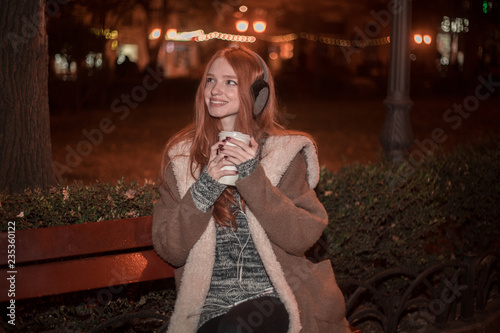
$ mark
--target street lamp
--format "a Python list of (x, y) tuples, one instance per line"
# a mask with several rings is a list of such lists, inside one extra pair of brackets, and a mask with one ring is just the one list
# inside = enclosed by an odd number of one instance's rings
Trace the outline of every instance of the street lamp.
[(414, 34), (414, 40), (416, 44), (420, 44), (424, 43), (428, 45), (431, 43), (432, 39), (430, 35), (428, 35)]
[(236, 28), (238, 32), (246, 32), (248, 30), (249, 22), (245, 20), (238, 20), (236, 23)]
[(255, 32), (259, 33), (263, 33), (266, 29), (267, 24), (266, 23), (265, 21), (254, 21), (253, 24), (253, 28)]
[(167, 30), (166, 35), (166, 36), (168, 39), (172, 39), (176, 38), (177, 34), (177, 29), (173, 28), (171, 28)]
[(396, 163), (400, 163), (405, 160), (408, 155), (408, 150), (412, 143), (413, 135), (410, 118), (410, 110), (413, 104), (409, 96), (410, 84), (410, 59), (409, 54), (410, 52), (411, 0), (394, 0), (394, 7), (400, 10), (395, 11), (391, 19), (390, 56), (388, 79), (388, 93), (384, 103), (386, 107), (386, 116), (381, 135), (381, 142), (386, 154), (388, 160)]
[(149, 39), (154, 40), (154, 39), (158, 39), (161, 35), (161, 29), (155, 28), (157, 29), (153, 29), (149, 36)]

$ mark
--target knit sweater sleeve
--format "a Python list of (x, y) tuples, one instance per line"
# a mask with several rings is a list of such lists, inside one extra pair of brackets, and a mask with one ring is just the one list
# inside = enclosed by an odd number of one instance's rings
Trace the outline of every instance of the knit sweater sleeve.
[(238, 171), (239, 179), (242, 179), (246, 177), (250, 174), (256, 169), (258, 162), (258, 156), (256, 155), (255, 157), (240, 164), (236, 165), (236, 167)]
[[(181, 197), (178, 190), (175, 176), (171, 164), (165, 169), (165, 183), (159, 189), (160, 197), (155, 205), (153, 214), (152, 237), (154, 247), (157, 253), (165, 260), (175, 267), (179, 267), (184, 265), (191, 249), (201, 236), (205, 230), (209, 222), (212, 215), (211, 208), (207, 211), (203, 211), (199, 209), (196, 203), (191, 190), (187, 191), (185, 195)], [(210, 199), (204, 198), (201, 205), (206, 205)], [(199, 200), (200, 196), (195, 200)]]
[(200, 176), (192, 186), (191, 185), (190, 191), (196, 206), (200, 211), (204, 212), (208, 212), (225, 189), (227, 186), (218, 182), (209, 175), (205, 166)]
[(328, 216), (324, 207), (318, 199), (314, 190), (309, 187), (307, 181), (307, 165), (304, 152), (299, 152), (292, 161), (277, 186), (273, 186), (268, 178), (260, 162), (254, 171), (246, 177), (236, 182), (237, 189), (250, 209), (266, 232), (270, 240), (285, 251), (295, 255), (300, 256), (318, 240), (328, 222)]

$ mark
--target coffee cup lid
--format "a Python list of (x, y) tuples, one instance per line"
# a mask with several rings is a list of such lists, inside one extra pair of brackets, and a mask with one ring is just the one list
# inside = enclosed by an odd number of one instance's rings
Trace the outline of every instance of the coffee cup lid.
[(250, 140), (250, 136), (246, 134), (240, 132), (232, 131), (222, 131), (219, 133), (219, 137), (230, 137), (238, 139), (244, 141), (248, 141)]

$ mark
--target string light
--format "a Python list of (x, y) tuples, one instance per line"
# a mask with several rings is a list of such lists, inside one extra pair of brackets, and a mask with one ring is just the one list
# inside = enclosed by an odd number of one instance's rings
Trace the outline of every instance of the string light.
[(347, 47), (355, 46), (354, 47), (362, 48), (370, 46), (378, 46), (388, 44), (390, 43), (390, 36), (383, 37), (375, 39), (361, 40), (350, 40), (320, 36), (314, 34), (302, 32), (303, 33), (297, 34), (293, 33), (279, 36), (263, 36), (258, 38), (273, 43), (283, 43), (292, 41), (300, 38), (323, 43), (329, 45)]
[(201, 42), (208, 41), (212, 39), (217, 39), (235, 42), (250, 43), (254, 43), (258, 39), (273, 43), (284, 43), (293, 41), (299, 39), (299, 38), (322, 43), (328, 45), (344, 47), (353, 47), (362, 48), (372, 46), (378, 46), (390, 44), (390, 36), (373, 39), (359, 40), (349, 40), (316, 35), (311, 33), (301, 32), (300, 34), (292, 33), (276, 36), (271, 36), (259, 35), (259, 37), (244, 35), (238, 35), (214, 31), (206, 34), (201, 30), (196, 31), (199, 35), (196, 36), (190, 35), (192, 41)]
[(213, 39), (217, 39), (236, 42), (240, 42), (253, 43), (256, 41), (256, 37), (252, 36), (240, 35), (235, 35), (226, 33), (218, 32), (213, 32), (206, 34), (198, 36), (197, 36), (193, 39), (197, 42), (201, 42), (206, 41)]

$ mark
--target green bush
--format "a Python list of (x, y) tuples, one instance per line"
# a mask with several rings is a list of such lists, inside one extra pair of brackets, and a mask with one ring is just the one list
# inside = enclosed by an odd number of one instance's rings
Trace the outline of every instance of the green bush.
[(397, 166), (390, 164), (364, 165), (351, 165), (334, 174), (325, 169), (322, 170), (318, 194), (329, 214), (329, 225), (325, 233), (328, 245), (327, 253), (333, 264), (338, 278), (350, 278), (363, 279), (385, 269), (398, 267), (412, 269), (418, 272), (429, 266), (445, 259), (457, 258), (467, 252), (484, 253), (490, 251), (498, 251), (497, 241), (500, 237), (500, 210), (498, 206), (500, 195), (500, 141), (493, 138), (481, 142), (458, 148), (451, 153), (438, 153), (425, 159), (418, 166), (406, 165)]
[[(470, 251), (481, 253), (490, 250), (497, 250), (495, 240), (500, 239), (499, 223), (500, 173), (500, 141), (496, 136), (476, 143), (457, 148), (451, 153), (440, 152), (420, 162), (418, 166), (407, 165), (397, 166), (381, 163), (373, 165), (350, 165), (335, 173), (322, 169), (320, 182), (317, 189), (318, 195), (328, 212), (330, 221), (325, 234), (328, 243), (325, 249), (334, 266), (339, 278), (367, 277), (380, 270), (393, 267), (406, 267), (419, 270), (441, 260), (458, 256)], [(0, 193), (0, 216), (2, 223), (1, 230), (6, 230), (7, 221), (16, 221), (17, 230), (151, 215), (158, 196), (156, 185), (149, 183), (126, 182), (123, 178), (115, 184), (97, 183), (90, 185), (77, 184), (52, 188), (50, 191), (28, 190), (20, 194)]]
[(139, 185), (136, 181), (127, 182), (122, 178), (115, 184), (97, 182), (91, 185), (85, 185), (81, 183), (76, 183), (70, 186), (62, 186), (54, 187), (46, 192), (29, 189), (22, 193), (14, 194), (0, 193), (0, 218), (2, 222), (0, 231), (6, 231), (8, 221), (16, 221), (16, 229), (20, 230), (52, 226), (74, 224), (152, 215), (154, 203), (158, 197), (155, 184), (149, 183)]
[[(329, 215), (329, 225), (325, 233), (328, 241), (328, 254), (334, 265), (338, 278), (355, 278), (366, 277), (380, 270), (392, 267), (421, 265), (429, 265), (428, 257), (422, 255), (428, 242), (433, 242), (433, 234), (444, 222), (444, 216), (440, 209), (439, 195), (437, 191), (437, 178), (435, 174), (421, 169), (408, 173), (408, 168), (376, 165), (370, 166), (355, 165), (342, 169), (337, 175), (322, 171), (324, 191), (320, 191), (320, 197)], [(391, 186), (395, 176), (398, 181)]]
[(478, 252), (497, 251), (499, 246), (498, 241), (500, 237), (500, 138), (494, 138), (477, 145), (460, 148), (455, 151), (444, 159), (435, 159), (433, 168), (437, 171), (440, 180), (438, 189), (440, 193), (447, 223), (445, 231), (454, 245), (458, 253), (464, 253), (470, 251)]
[[(68, 332), (88, 332), (97, 326), (120, 315), (142, 312), (156, 313), (168, 316), (172, 313), (177, 293), (172, 289), (159, 289), (153, 287), (152, 291), (135, 286), (138, 290), (123, 293), (117, 298), (100, 302), (95, 299), (99, 292), (91, 291), (79, 293), (25, 301), (16, 301), (18, 311), (16, 321), (16, 332)], [(124, 321), (119, 325), (105, 331), (107, 332), (153, 332), (158, 323), (142, 319), (133, 321)], [(3, 322), (0, 326), (0, 332), (2, 326), (8, 333), (12, 328), (10, 324)], [(135, 289), (132, 285), (129, 289)], [(87, 295), (86, 299), (83, 294)]]

